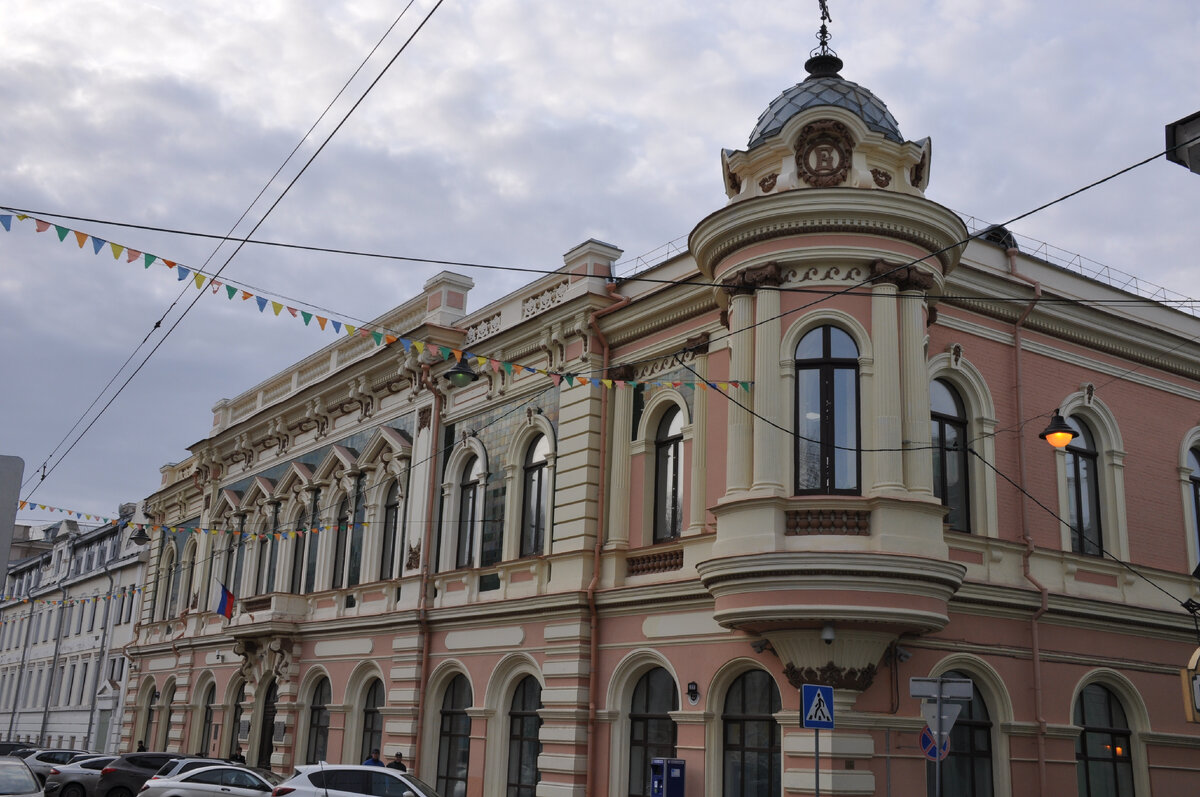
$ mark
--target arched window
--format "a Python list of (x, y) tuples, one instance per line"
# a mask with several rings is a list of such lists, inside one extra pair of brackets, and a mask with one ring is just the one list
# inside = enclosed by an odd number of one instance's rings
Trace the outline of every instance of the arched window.
[(242, 574), (244, 562), (246, 514), (238, 514), (236, 518), (236, 531), (229, 535), (225, 554), (223, 583), (235, 596), (244, 594), (241, 588)]
[(796, 349), (796, 443), (795, 468), (796, 492), (800, 494), (857, 494), (860, 490), (858, 368), (858, 349), (851, 337), (841, 329), (827, 325), (813, 329), (802, 338)]
[(967, 429), (966, 414), (962, 400), (955, 389), (943, 380), (935, 379), (930, 383), (931, 426), (934, 490), (935, 494), (948, 509), (945, 521), (951, 529), (967, 532), (971, 531), (968, 480)]
[(207, 755), (209, 743), (213, 733), (213, 705), (216, 699), (216, 683), (209, 685), (202, 699), (202, 720), (199, 738), (196, 743), (196, 755)]
[(773, 678), (766, 671), (752, 670), (741, 675), (732, 683), (726, 696), (722, 718), (723, 740), (723, 794), (727, 797), (778, 797), (781, 793), (781, 730), (774, 716), (781, 708), (780, 692)]
[(678, 407), (674, 406), (666, 412), (658, 424), (655, 441), (655, 477), (653, 542), (660, 542), (680, 537), (682, 526), (683, 475), (682, 459), (683, 415)]
[(1066, 474), (1072, 546), (1072, 551), (1094, 556), (1103, 556), (1104, 547), (1102, 535), (1098, 459), (1094, 436), (1086, 423), (1072, 415), (1065, 420), (1078, 434), (1066, 447)]
[(1191, 509), (1193, 514), (1194, 528), (1198, 536), (1197, 548), (1200, 552), (1200, 451), (1194, 448), (1188, 451), (1187, 463), (1191, 471), (1190, 478), (1192, 500)]
[(311, 491), (311, 504), (309, 508), (308, 519), (309, 530), (304, 534), (305, 551), (304, 584), (304, 593), (313, 593), (316, 589), (316, 582), (319, 553), (319, 540), (317, 534), (312, 532), (320, 526), (320, 508), (321, 492), (319, 488)]
[[(180, 573), (179, 577), (180, 583), (179, 593), (180, 599), (188, 608), (196, 608), (191, 598), (195, 577), (198, 545), (190, 543), (185, 547), (185, 552), (180, 564)], [(94, 603), (93, 605), (93, 621), (94, 619)]]
[(372, 750), (381, 749), (383, 725), (380, 709), (385, 703), (383, 682), (378, 679), (373, 679), (367, 689), (364, 700), (362, 722), (361, 747), (359, 761), (365, 761), (369, 756)]
[(289, 591), (293, 594), (302, 594), (303, 588), (306, 541), (309, 537), (308, 530), (310, 526), (306, 510), (301, 507), (293, 526), (292, 551), (292, 565), (290, 577)]
[(278, 685), (276, 681), (272, 680), (264, 696), (259, 731), (259, 739), (257, 761), (257, 767), (268, 770), (271, 766), (275, 723), (277, 715), (278, 691)]
[(314, 687), (310, 705), (307, 745), (306, 763), (313, 764), (326, 759), (330, 718), (328, 705), (331, 701), (331, 686), (328, 678), (322, 677)]
[(384, 515), (380, 571), (380, 580), (392, 579), (394, 571), (397, 576), (402, 574), (404, 569), (395, 567), (398, 548), (403, 554), (404, 546), (404, 541), (399, 535), (400, 496), (398, 481), (392, 481), (386, 495), (384, 505)]
[(340, 501), (336, 522), (336, 527), (334, 545), (334, 558), (331, 587), (335, 589), (342, 587), (346, 560), (346, 545), (349, 526), (351, 522), (351, 515), (349, 495)]
[[(949, 752), (940, 769), (942, 781), (941, 794), (965, 797), (993, 797), (992, 746), (992, 724), (987, 707), (978, 688), (973, 685), (971, 702), (961, 704), (961, 710), (950, 733), (949, 742)], [(935, 765), (931, 762), (927, 762), (927, 793), (931, 797), (935, 794)], [(942, 677), (969, 678), (966, 674), (955, 671), (948, 671)]]
[(173, 547), (169, 547), (160, 559), (160, 572), (158, 585), (162, 593), (155, 596), (155, 609), (159, 616), (155, 619), (164, 620), (174, 616), (177, 609), (177, 569), (175, 551)]
[[(172, 681), (163, 692), (160, 707), (161, 711), (160, 718), (161, 729), (157, 735), (157, 745), (155, 749), (166, 750), (171, 740), (171, 736), (173, 712), (172, 705), (175, 699), (176, 689), (176, 684)], [(86, 672), (81, 680), (82, 685), (86, 687)]]
[(260, 539), (258, 546), (258, 567), (256, 577), (255, 595), (264, 595), (275, 591), (278, 551), (279, 547), (277, 537), (279, 532), (280, 512), (280, 505), (277, 501), (270, 504), (270, 514), (269, 525), (264, 534), (264, 539)]
[(541, 751), (539, 733), (542, 721), (537, 711), (542, 708), (541, 686), (535, 677), (527, 676), (517, 685), (509, 712), (509, 741), (508, 756), (507, 797), (534, 797), (537, 784), (540, 780), (540, 773), (537, 768), (537, 758)]
[(228, 726), (230, 730), (227, 757), (231, 757), (236, 749), (240, 749), (239, 735), (243, 712), (244, 682), (238, 681), (232, 691), (233, 703), (229, 712), (229, 722)]
[(353, 506), (353, 511), (350, 520), (347, 560), (347, 570), (346, 585), (352, 587), (361, 583), (362, 569), (362, 553), (364, 534), (365, 506), (363, 491), (365, 473), (359, 473), (355, 480)]
[(459, 487), (458, 519), (455, 552), (455, 568), (472, 567), (474, 559), (474, 542), (478, 523), (480, 480), (483, 474), (482, 464), (478, 456), (473, 456), (462, 466)]
[(541, 435), (528, 447), (524, 461), (522, 519), (519, 555), (523, 557), (538, 555), (543, 552), (546, 523), (546, 509), (547, 489), (546, 480), (549, 443), (545, 435)]
[(436, 790), (443, 795), (465, 795), (468, 773), (471, 721), (466, 712), (472, 701), (471, 689), (466, 677), (460, 674), (453, 679), (445, 693), (441, 707)]
[(1117, 697), (1107, 688), (1099, 684), (1089, 684), (1080, 693), (1074, 709), (1074, 723), (1081, 727), (1082, 731), (1076, 741), (1077, 782), (1079, 797), (1130, 797), (1134, 796), (1133, 771), (1130, 747), (1131, 735), (1125, 713)]
[(650, 797), (650, 763), (653, 758), (674, 758), (676, 751), (676, 726), (668, 712), (679, 710), (678, 689), (670, 673), (663, 668), (657, 667), (644, 674), (635, 685), (629, 716), (630, 727), (629, 744), (629, 796), (634, 797)]

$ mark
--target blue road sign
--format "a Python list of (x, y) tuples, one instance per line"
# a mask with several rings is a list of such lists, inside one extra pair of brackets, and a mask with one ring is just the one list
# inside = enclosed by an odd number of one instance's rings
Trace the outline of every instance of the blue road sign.
[(804, 728), (811, 729), (825, 729), (832, 730), (835, 726), (834, 719), (833, 688), (829, 686), (809, 684), (803, 684), (802, 689), (802, 723)]
[(921, 732), (919, 741), (922, 752), (925, 757), (931, 761), (934, 761), (938, 759), (945, 760), (949, 752), (949, 737), (946, 736), (940, 751), (940, 756), (936, 750), (937, 746), (934, 740), (935, 734), (927, 725)]

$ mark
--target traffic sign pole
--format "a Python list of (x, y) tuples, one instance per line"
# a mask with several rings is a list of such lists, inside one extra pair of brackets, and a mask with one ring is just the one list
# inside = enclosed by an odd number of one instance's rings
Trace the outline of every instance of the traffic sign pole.
[(819, 742), (820, 736), (820, 728), (814, 729), (815, 741), (814, 755), (815, 767), (815, 797), (820, 797), (820, 746)]
[(942, 718), (941, 714), (942, 694), (942, 690), (939, 688), (936, 699), (937, 713), (935, 733), (935, 751), (937, 754), (935, 757), (935, 797), (941, 797), (941, 790), (942, 784), (940, 774), (942, 757), (941, 753), (942, 737)]

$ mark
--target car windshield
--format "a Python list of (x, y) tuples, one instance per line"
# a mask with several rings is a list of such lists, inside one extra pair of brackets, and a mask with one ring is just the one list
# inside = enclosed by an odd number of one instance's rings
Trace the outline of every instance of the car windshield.
[(416, 777), (411, 775), (406, 775), (407, 779), (417, 786), (420, 791), (427, 797), (442, 797), (438, 791), (428, 784)]
[(13, 794), (25, 794), (42, 791), (40, 786), (28, 768), (22, 764), (12, 766), (0, 766), (0, 794), (6, 795)]
[(257, 774), (273, 786), (278, 785), (284, 781), (284, 777), (272, 771), (258, 768), (250, 768)]

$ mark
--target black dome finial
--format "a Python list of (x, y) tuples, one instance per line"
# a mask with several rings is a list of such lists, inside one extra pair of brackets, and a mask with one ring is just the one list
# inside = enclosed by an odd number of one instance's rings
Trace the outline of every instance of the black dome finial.
[(827, 43), (831, 37), (826, 23), (832, 22), (828, 9), (827, 0), (818, 0), (821, 18), (821, 24), (817, 37), (819, 46), (810, 52), (810, 57), (805, 64), (805, 68), (812, 77), (834, 76), (838, 74), (843, 65), (842, 61)]

